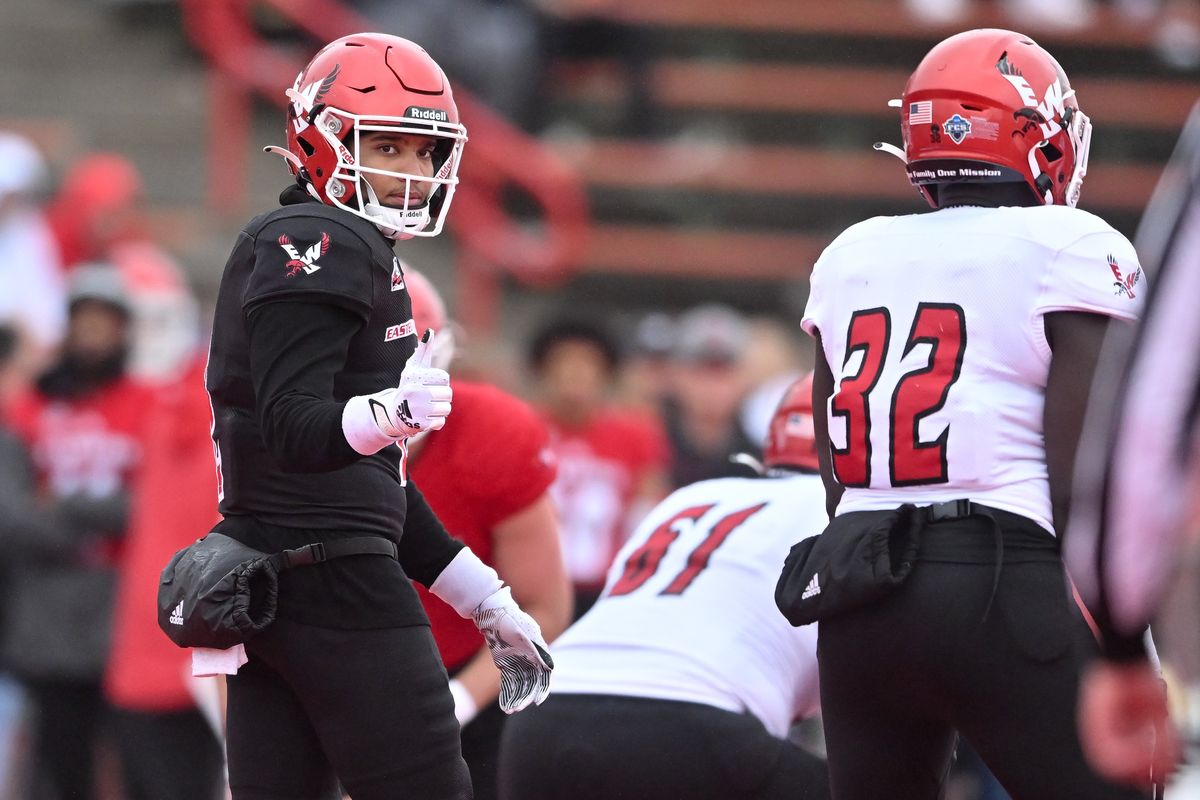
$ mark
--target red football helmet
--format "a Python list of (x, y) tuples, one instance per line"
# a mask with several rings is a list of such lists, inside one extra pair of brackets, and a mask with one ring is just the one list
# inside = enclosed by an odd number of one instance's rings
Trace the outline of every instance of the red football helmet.
[[(445, 73), (423, 48), (403, 38), (378, 33), (361, 33), (334, 40), (314, 56), (288, 91), (287, 130), (288, 149), (266, 148), (284, 156), (313, 197), (375, 223), (390, 238), (437, 235), (441, 230), (458, 181), (457, 174), (466, 135)], [(380, 131), (435, 137), (433, 177), (361, 167), (360, 135)], [(434, 189), (420, 207), (382, 205), (363, 175), (370, 172), (392, 176), (414, 183), (434, 184)]]
[(432, 365), (445, 370), (453, 359), (456, 347), (454, 325), (448, 318), (445, 303), (434, 285), (421, 273), (407, 265), (403, 265), (404, 279), (412, 304), (414, 324), (420, 337), (426, 329), (432, 329), (437, 334), (434, 340), (431, 361)]
[(770, 423), (764, 447), (762, 464), (767, 470), (797, 468), (815, 470), (819, 469), (814, 430), (812, 399), (812, 372), (796, 381), (789, 387), (776, 410)]
[[(1080, 109), (1073, 90), (1058, 61), (1029, 38), (1008, 30), (982, 29), (960, 33), (941, 42), (928, 53), (907, 82), (900, 105), (905, 160), (909, 178), (934, 208), (938, 207), (938, 188), (942, 183), (971, 182), (1025, 182), (1042, 204), (1076, 205), (1087, 166), (1091, 135), (1091, 122)], [(888, 144), (876, 147), (901, 154)]]

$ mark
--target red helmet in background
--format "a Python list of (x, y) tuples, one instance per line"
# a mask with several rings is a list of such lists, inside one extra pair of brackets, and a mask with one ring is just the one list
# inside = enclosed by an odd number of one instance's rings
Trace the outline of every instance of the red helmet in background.
[(1041, 203), (1075, 206), (1087, 167), (1092, 125), (1080, 108), (1064, 72), (1056, 60), (1028, 37), (1008, 30), (982, 29), (960, 33), (941, 42), (928, 53), (907, 82), (901, 103), (904, 153), (909, 179), (936, 209), (940, 184), (966, 182), (1025, 182)]
[[(283, 156), (311, 194), (324, 203), (339, 207), (376, 224), (388, 237), (434, 236), (441, 232), (456, 185), (462, 150), (467, 138), (446, 75), (425, 50), (407, 39), (379, 33), (361, 33), (334, 40), (314, 56), (288, 91), (287, 130), (288, 149), (266, 148)], [(365, 133), (380, 131), (435, 137), (433, 177), (361, 167), (360, 137)], [(369, 171), (419, 183), (433, 183), (433, 191), (420, 207), (383, 206), (363, 176)]]
[(431, 329), (437, 334), (434, 340), (431, 362), (434, 367), (447, 369), (454, 357), (456, 349), (454, 325), (450, 322), (444, 301), (434, 285), (421, 273), (405, 264), (403, 268), (404, 279), (411, 301), (414, 321), (418, 336), (422, 336), (425, 330)]
[(796, 381), (787, 389), (770, 423), (764, 447), (762, 463), (767, 470), (797, 468), (815, 471), (819, 469), (814, 430), (812, 396), (812, 372)]

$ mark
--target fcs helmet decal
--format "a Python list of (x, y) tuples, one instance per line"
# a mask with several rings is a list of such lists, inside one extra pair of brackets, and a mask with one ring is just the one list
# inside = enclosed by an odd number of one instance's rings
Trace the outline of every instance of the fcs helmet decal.
[[(458, 170), (467, 136), (445, 74), (423, 48), (403, 38), (378, 33), (361, 33), (334, 40), (315, 55), (287, 92), (287, 148), (269, 147), (265, 150), (283, 156), (303, 187), (316, 199), (371, 221), (389, 238), (429, 237), (440, 234), (458, 182)], [(433, 177), (362, 167), (360, 141), (364, 133), (384, 132), (433, 137)], [(422, 205), (384, 206), (364, 177), (369, 172), (400, 178), (411, 184), (433, 184)]]
[(897, 155), (905, 162), (909, 180), (935, 209), (938, 205), (938, 190), (941, 184), (960, 182), (1026, 182), (1039, 203), (1075, 206), (1086, 174), (1092, 129), (1061, 66), (1047, 51), (1022, 34), (1000, 29), (980, 29), (957, 34), (936, 45), (924, 58), (906, 83), (902, 98), (890, 104), (900, 108), (903, 149), (880, 142), (874, 147)]

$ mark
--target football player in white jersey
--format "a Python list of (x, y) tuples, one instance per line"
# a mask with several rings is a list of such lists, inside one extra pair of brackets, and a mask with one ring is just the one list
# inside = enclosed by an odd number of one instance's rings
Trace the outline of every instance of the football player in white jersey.
[[(1011, 795), (1022, 800), (1134, 798), (1148, 795), (1104, 781), (1085, 764), (1074, 726), (1079, 673), (1097, 647), (1068, 590), (1057, 539), (1068, 512), (1071, 467), (1100, 345), (1110, 321), (1136, 320), (1147, 287), (1133, 245), (1101, 219), (1075, 207), (1087, 165), (1091, 128), (1058, 61), (1026, 36), (1004, 30), (974, 30), (951, 37), (934, 47), (911, 75), (900, 102), (903, 149), (877, 144), (905, 160), (908, 177), (935, 210), (931, 213), (869, 219), (846, 230), (826, 249), (814, 267), (803, 326), (818, 342), (814, 390), (816, 434), (833, 529), (861, 537), (902, 506), (913, 507), (919, 549), (906, 580), (887, 596), (819, 621), (821, 695), (833, 796), (838, 800), (939, 798), (958, 734), (967, 738)], [(822, 574), (823, 603), (845, 590)]]
[(774, 416), (764, 450), (762, 477), (703, 480), (675, 491), (650, 512), (616, 557), (599, 602), (554, 643), (554, 692), (546, 703), (511, 719), (502, 742), (500, 766), (501, 797), (510, 800), (610, 800), (618, 797), (708, 800), (829, 798), (828, 777), (823, 761), (786, 740), (791, 722), (817, 712), (816, 630), (790, 627), (774, 606), (773, 586), (790, 544), (824, 527), (823, 495), (812, 434), (811, 377), (791, 386)]

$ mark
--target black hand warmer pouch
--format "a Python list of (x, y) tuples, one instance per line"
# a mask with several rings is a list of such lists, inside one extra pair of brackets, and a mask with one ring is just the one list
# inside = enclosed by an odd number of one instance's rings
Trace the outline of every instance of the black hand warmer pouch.
[(810, 624), (868, 604), (885, 596), (906, 579), (916, 558), (919, 531), (925, 521), (925, 513), (907, 503), (892, 511), (851, 512), (834, 518), (820, 535), (802, 540), (791, 548), (775, 591), (777, 607), (794, 627)]
[(279, 573), (286, 569), (351, 555), (381, 555), (397, 558), (397, 546), (391, 540), (376, 536), (359, 537), (312, 544), (270, 555), (251, 548), (224, 534), (211, 531), (203, 538), (176, 553), (162, 572), (157, 598), (159, 626), (177, 646), (225, 649), (248, 641), (275, 621), (277, 609)]

